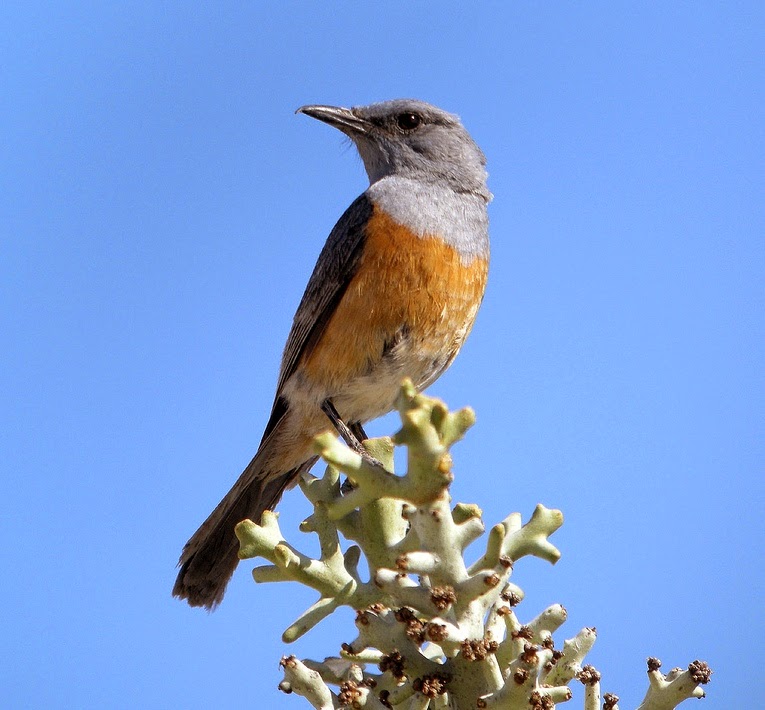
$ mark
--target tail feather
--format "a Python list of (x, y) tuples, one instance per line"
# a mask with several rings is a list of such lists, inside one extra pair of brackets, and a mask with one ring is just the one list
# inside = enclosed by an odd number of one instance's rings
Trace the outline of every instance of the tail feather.
[(174, 596), (188, 601), (191, 606), (213, 609), (222, 601), (226, 587), (238, 563), (238, 541), (233, 531), (236, 524), (248, 518), (260, 523), (261, 514), (266, 510), (274, 508), (286, 487), (304, 470), (310, 468), (315, 459), (310, 460), (291, 470), (274, 474), (263, 470), (262, 458), (259, 452), (244, 471), (234, 486), (185, 545), (179, 563), (180, 569), (173, 590)]

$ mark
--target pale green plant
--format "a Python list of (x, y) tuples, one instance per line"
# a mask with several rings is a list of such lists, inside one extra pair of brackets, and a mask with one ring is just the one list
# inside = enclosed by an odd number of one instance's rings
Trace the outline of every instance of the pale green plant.
[[(316, 438), (316, 451), (328, 465), (324, 477), (305, 476), (299, 485), (315, 510), (299, 529), (317, 534), (321, 548), (318, 560), (301, 553), (283, 538), (276, 513), (266, 511), (259, 525), (247, 519), (237, 526), (241, 559), (264, 557), (270, 564), (253, 569), (255, 582), (295, 581), (318, 590), (319, 599), (282, 634), (286, 643), (297, 639), (343, 604), (355, 608), (358, 637), (336, 656), (319, 662), (283, 657), (281, 690), (301, 695), (316, 709), (353, 708), (419, 710), (483, 708), (547, 710), (573, 697), (569, 684), (576, 679), (584, 685), (584, 710), (618, 710), (618, 697), (600, 693), (600, 673), (582, 662), (596, 640), (595, 628), (585, 628), (556, 649), (552, 634), (566, 621), (566, 609), (557, 604), (522, 624), (513, 609), (523, 598), (523, 591), (509, 580), (515, 563), (528, 554), (555, 563), (561, 554), (548, 538), (563, 524), (562, 512), (538, 505), (525, 525), (515, 512), (489, 530), (484, 553), (472, 564), (465, 563), (464, 549), (485, 532), (481, 509), (474, 505), (451, 505), (452, 462), (450, 449), (475, 421), (472, 409), (450, 412), (442, 402), (417, 393), (410, 382), (404, 383), (396, 404), (403, 426), (393, 437), (365, 441), (367, 456), (353, 451), (331, 433)], [(649, 659), (650, 688), (639, 710), (669, 710), (687, 698), (700, 697), (711, 672), (701, 661), (663, 676), (655, 659)], [(393, 471), (394, 446), (407, 448), (407, 472), (399, 477)], [(363, 554), (369, 570), (365, 580), (358, 568)], [(356, 543), (343, 549), (342, 538)], [(349, 482), (341, 486), (341, 473)]]

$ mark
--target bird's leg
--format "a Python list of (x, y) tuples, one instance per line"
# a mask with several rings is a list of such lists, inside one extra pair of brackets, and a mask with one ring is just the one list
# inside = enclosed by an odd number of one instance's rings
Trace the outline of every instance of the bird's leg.
[(349, 424), (349, 428), (351, 432), (359, 442), (363, 442), (369, 438), (363, 428), (361, 422), (353, 422)]
[(377, 459), (370, 455), (361, 443), (368, 438), (360, 422), (353, 422), (349, 425), (344, 422), (334, 405), (331, 399), (326, 399), (321, 406), (322, 411), (326, 414), (340, 436), (350, 448), (370, 463), (376, 466), (382, 467), (382, 465)]
[[(360, 422), (351, 422), (348, 426), (351, 433), (359, 444), (369, 438), (368, 437)], [(350, 478), (346, 478), (343, 482), (341, 488), (341, 492), (345, 495), (356, 488), (356, 486)], [(361, 455), (374, 463), (378, 463), (377, 460), (370, 456), (362, 446)]]
[[(360, 442), (366, 437), (360, 424), (354, 422), (349, 426), (343, 420), (334, 405), (331, 399), (326, 399), (321, 406), (322, 411), (325, 413), (340, 436), (350, 448), (360, 455), (368, 455)], [(361, 433), (362, 439), (357, 435)]]

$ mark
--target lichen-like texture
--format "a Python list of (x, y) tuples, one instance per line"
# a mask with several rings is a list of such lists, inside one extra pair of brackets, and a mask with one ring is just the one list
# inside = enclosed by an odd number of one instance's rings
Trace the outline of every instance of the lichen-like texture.
[[(570, 682), (576, 680), (584, 685), (584, 708), (618, 710), (618, 697), (600, 692), (600, 673), (582, 661), (595, 642), (595, 628), (585, 628), (557, 648), (552, 635), (566, 620), (566, 609), (556, 604), (523, 624), (514, 611), (524, 593), (509, 580), (516, 561), (530, 554), (554, 563), (561, 555), (548, 539), (564, 522), (561, 512), (538, 505), (525, 525), (516, 512), (489, 530), (483, 554), (471, 564), (465, 563), (464, 549), (486, 531), (477, 505), (451, 504), (449, 488), (453, 478), (450, 449), (475, 421), (471, 409), (450, 412), (442, 402), (417, 393), (409, 382), (404, 382), (397, 403), (403, 426), (395, 437), (365, 441), (366, 457), (354, 452), (329, 433), (316, 437), (316, 451), (328, 465), (323, 478), (305, 477), (300, 486), (315, 508), (300, 530), (318, 534), (321, 552), (319, 559), (307, 557), (284, 540), (275, 513), (265, 512), (260, 525), (246, 519), (237, 526), (241, 558), (263, 557), (271, 563), (252, 571), (257, 582), (294, 580), (318, 590), (320, 598), (283, 633), (284, 642), (294, 641), (343, 604), (356, 609), (357, 637), (336, 656), (317, 662), (284, 657), (281, 664), (285, 676), (278, 688), (303, 696), (314, 708), (400, 708), (404, 710), (490, 708), (506, 710), (547, 710), (571, 698)], [(655, 659), (649, 659), (650, 688), (640, 710), (672, 709), (686, 698), (703, 696), (700, 685), (708, 682), (711, 671), (701, 661), (663, 677)], [(407, 471), (403, 476), (393, 473), (393, 449), (398, 445), (407, 447)], [(362, 553), (369, 568), (368, 576), (358, 571)], [(355, 543), (343, 550), (342, 537)], [(341, 486), (341, 473), (349, 480)]]

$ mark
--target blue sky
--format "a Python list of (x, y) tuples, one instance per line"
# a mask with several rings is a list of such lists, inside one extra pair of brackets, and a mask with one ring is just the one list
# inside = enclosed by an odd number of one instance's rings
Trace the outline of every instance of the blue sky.
[[(0, 9), (0, 143), (0, 327), (3, 361), (0, 371), (0, 557), (4, 579), (0, 593), (0, 706), (18, 708), (299, 708), (301, 700), (277, 693), (279, 656), (324, 657), (355, 636), (350, 613), (341, 613), (289, 648), (279, 634), (315, 597), (297, 586), (255, 586), (242, 563), (219, 610), (209, 615), (170, 598), (179, 549), (250, 459), (268, 415), (282, 346), (314, 260), (335, 220), (367, 183), (359, 160), (337, 132), (293, 111), (305, 103), (359, 104), (396, 97), (418, 96), (459, 114), (489, 158), (492, 259), (489, 288), (472, 336), (452, 369), (430, 389), (453, 406), (473, 405), (479, 423), (456, 449), (455, 500), (480, 503), (489, 525), (516, 509), (528, 517), (537, 501), (563, 509), (567, 522), (554, 538), (564, 556), (555, 568), (534, 559), (517, 565), (513, 578), (527, 593), (518, 615), (528, 620), (551, 603), (562, 602), (571, 615), (558, 640), (595, 625), (600, 637), (590, 658), (625, 708), (636, 707), (645, 689), (644, 658), (656, 654), (668, 669), (702, 657), (716, 670), (704, 710), (732, 707), (733, 697), (765, 679), (751, 643), (765, 632), (762, 609), (765, 233), (764, 7), (759, 3), (414, 3), (405, 7), (362, 3), (8, 3)], [(307, 551), (316, 545), (295, 530), (308, 508), (295, 492), (280, 505), (283, 530)], [(369, 427), (377, 435), (396, 427), (390, 417)]]

